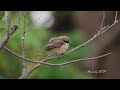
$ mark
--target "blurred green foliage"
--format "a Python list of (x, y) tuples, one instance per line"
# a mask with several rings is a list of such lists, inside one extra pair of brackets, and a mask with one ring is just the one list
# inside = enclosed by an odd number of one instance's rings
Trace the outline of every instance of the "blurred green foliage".
[[(49, 31), (51, 30), (46, 30), (46, 29), (41, 27), (37, 28), (35, 27), (31, 27), (27, 32), (25, 38), (25, 57), (30, 58), (30, 59), (35, 55), (42, 51), (45, 46), (50, 38), (62, 35), (66, 35), (69, 37), (70, 37), (72, 44), (69, 48), (68, 50), (69, 50), (85, 42), (85, 38), (83, 33), (80, 32), (80, 30), (73, 30), (73, 32), (61, 33), (53, 33)], [(59, 79), (57, 78), (64, 79), (85, 79), (94, 78), (88, 74), (87, 71), (85, 71), (77, 67), (75, 67), (75, 65), (81, 63), (79, 62), (78, 62), (73, 64), (62, 66), (52, 66), (42, 65), (36, 70), (28, 76), (28, 78), (43, 79)], [(21, 62), (18, 58), (3, 49), (4, 50), (0, 51), (0, 78), (17, 78), (20, 76), (21, 76), (22, 69)], [(83, 58), (89, 54), (89, 52), (88, 52), (92, 47), (91, 45), (87, 45), (87, 46), (68, 55), (63, 57), (64, 58), (55, 59), (48, 62), (55, 63), (61, 63), (72, 60)], [(22, 34), (19, 34), (10, 39), (8, 43), (5, 45), (15, 52), (21, 55), (22, 39)], [(11, 11), (13, 12), (10, 12), (11, 22), (12, 20), (12, 25), (14, 25), (16, 23), (19, 13), (14, 11), (15, 12)], [(6, 35), (7, 29), (7, 24), (5, 24), (4, 28), (0, 33), (0, 40)], [(27, 14), (26, 28), (30, 26), (31, 22), (30, 14), (28, 11)], [(20, 24), (20, 28), (14, 33), (14, 35), (20, 32), (22, 32), (23, 28), (23, 18), (22, 16)], [(0, 12), (0, 26), (2, 23), (2, 17), (4, 16), (4, 12)], [(34, 64), (27, 62), (27, 69), (30, 69)], [(47, 53), (41, 57), (37, 57), (36, 60), (39, 60), (43, 58), (49, 54)]]

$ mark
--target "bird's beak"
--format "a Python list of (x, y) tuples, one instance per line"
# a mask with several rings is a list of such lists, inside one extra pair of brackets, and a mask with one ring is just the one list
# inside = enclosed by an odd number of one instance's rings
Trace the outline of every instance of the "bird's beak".
[(71, 44), (72, 44), (70, 40), (69, 42)]

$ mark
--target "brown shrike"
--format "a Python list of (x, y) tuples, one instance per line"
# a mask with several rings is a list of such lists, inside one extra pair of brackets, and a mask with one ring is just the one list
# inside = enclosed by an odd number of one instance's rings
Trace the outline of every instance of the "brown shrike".
[(43, 52), (50, 51), (48, 52), (53, 52), (57, 54), (64, 54), (68, 48), (70, 43), (71, 43), (69, 38), (66, 36), (58, 36), (60, 37), (51, 38), (49, 41), (47, 46), (46, 47)]
[[(50, 39), (47, 46), (45, 48), (40, 54), (47, 52), (53, 52), (60, 55), (62, 54), (63, 55), (65, 53), (69, 46), (69, 44), (71, 44), (69, 37), (65, 36), (58, 36), (60, 37), (55, 37)], [(37, 54), (35, 57), (38, 56)]]

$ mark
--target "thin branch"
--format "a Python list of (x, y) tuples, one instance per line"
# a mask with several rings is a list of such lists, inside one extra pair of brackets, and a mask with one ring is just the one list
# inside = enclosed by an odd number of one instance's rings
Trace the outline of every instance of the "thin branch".
[(105, 29), (102, 30), (101, 34), (102, 34), (112, 27), (113, 26), (118, 22), (117, 18), (118, 14), (118, 11), (116, 11), (114, 22), (114, 23), (110, 25), (110, 26)]
[(57, 64), (49, 63), (45, 62), (41, 62), (42, 65), (42, 63), (50, 66), (61, 66), (73, 63), (81, 61), (93, 60), (101, 58), (109, 55), (113, 53), (111, 52), (100, 56), (90, 58), (86, 58), (74, 60), (63, 63)]
[[(49, 57), (49, 55), (44, 59), (38, 62), (37, 60), (37, 62), (35, 61), (29, 60), (31, 59), (24, 58), (19, 55), (18, 55), (12, 51), (11, 51), (6, 47), (3, 48), (7, 50), (10, 52), (12, 52), (12, 54), (27, 61), (34, 63), (37, 63), (34, 67), (24, 74), (24, 76), (18, 78), (20, 79), (24, 79), (32, 72), (36, 69), (42, 64), (48, 65), (51, 66), (60, 66), (69, 64), (74, 63), (80, 61), (92, 60), (101, 58), (109, 55), (113, 53), (108, 53), (100, 56), (89, 58), (80, 59), (74, 60), (67, 62), (59, 64), (56, 64), (44, 62), (46, 59), (46, 61), (51, 60), (47, 57)], [(19, 60), (21, 60), (20, 58)]]
[(23, 59), (29, 62), (36, 63), (40, 62), (38, 61), (33, 61), (29, 59), (24, 57), (24, 58), (16, 53), (5, 46), (4, 45), (4, 49), (8, 51), (14, 55), (15, 56), (19, 58), (21, 59), (19, 60)]
[[(24, 12), (24, 27), (22, 37), (22, 57), (24, 58), (25, 56), (25, 31), (26, 19), (26, 12)], [(26, 70), (26, 64), (24, 59), (23, 59), (22, 60), (22, 74), (21, 78), (25, 76)]]
[(118, 15), (118, 11), (116, 11), (115, 20), (116, 22)]
[[(25, 31), (26, 32), (34, 25), (36, 24), (41, 17), (43, 13), (44, 12), (42, 12), (36, 21), (31, 24)], [(16, 34), (11, 37), (12, 38), (22, 33), (20, 32)]]
[(49, 55), (44, 59), (42, 60), (37, 64), (30, 69), (24, 76), (24, 77), (21, 78), (21, 77), (18, 79), (24, 79), (29, 75), (35, 70), (38, 68), (39, 68), (40, 65), (43, 64), (51, 66), (61, 66), (65, 65), (70, 64), (81, 61), (92, 60), (98, 59), (109, 55), (113, 53), (111, 52), (100, 56), (89, 58), (80, 59), (74, 60), (67, 62), (58, 64), (48, 63), (44, 61), (48, 59), (47, 58), (51, 55)]
[(115, 20), (113, 24), (112, 24), (104, 30), (102, 30), (101, 34), (102, 34), (115, 25), (118, 21), (119, 20)]
[(17, 22), (18, 26), (19, 24), (21, 19), (22, 13), (22, 11), (20, 11), (19, 16)]
[(103, 11), (103, 16), (100, 29), (101, 31), (103, 28), (103, 26), (105, 18), (105, 11)]
[(101, 31), (109, 27), (109, 25), (105, 26), (101, 29)]
[(13, 34), (19, 27), (19, 25), (21, 17), (21, 10), (19, 16), (17, 23), (9, 30), (9, 35), (7, 34), (0, 43), (0, 52), (1, 50), (5, 45)]
[(8, 21), (8, 27), (7, 36), (11, 35), (10, 34), (11, 24), (11, 18), (8, 16), (7, 15)]
[[(23, 59), (29, 62), (32, 62), (32, 63), (41, 63), (41, 64), (50, 65), (51, 63), (41, 62), (42, 60), (41, 61), (33, 61), (27, 58), (22, 58), (23, 57), (15, 53), (6, 47), (3, 48), (11, 53), (16, 56), (18, 57), (21, 58), (20, 60)], [(98, 58), (95, 57), (91, 57), (97, 59), (112, 54), (112, 53), (105, 54), (106, 55), (98, 56)], [(53, 57), (50, 57), (46, 59), (47, 62), (48, 60), (54, 59)], [(84, 59), (79, 59), (79, 60), (84, 60), (85, 59), (85, 60), (88, 60), (89, 58), (86, 59), (84, 58)], [(67, 61), (66, 63), (68, 63)], [(74, 62), (74, 61), (71, 61)], [(59, 56), (57, 58), (59, 57)], [(61, 56), (60, 56), (61, 57)], [(44, 59), (43, 59), (44, 60)], [(76, 62), (76, 61), (75, 62)]]
[(19, 77), (18, 79), (24, 79), (29, 75), (36, 69), (41, 65), (41, 63), (45, 61), (50, 55), (50, 53), (46, 58), (42, 60), (30, 69), (23, 77)]

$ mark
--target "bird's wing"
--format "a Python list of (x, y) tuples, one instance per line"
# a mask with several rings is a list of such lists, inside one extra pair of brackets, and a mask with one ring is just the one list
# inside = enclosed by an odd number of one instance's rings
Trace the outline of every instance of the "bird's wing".
[(53, 49), (61, 47), (64, 43), (65, 42), (62, 42), (58, 40), (59, 41), (57, 41), (53, 43), (48, 44), (48, 46), (44, 49), (48, 51)]

